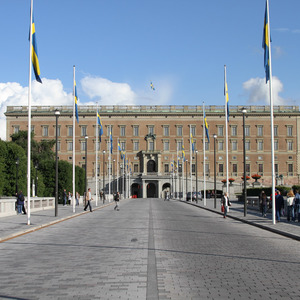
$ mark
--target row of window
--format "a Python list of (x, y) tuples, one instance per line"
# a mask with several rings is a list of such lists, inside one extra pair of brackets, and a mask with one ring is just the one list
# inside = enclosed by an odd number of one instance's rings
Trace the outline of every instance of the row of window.
[[(132, 135), (138, 138), (140, 134), (139, 125), (132, 125)], [(224, 125), (217, 125), (217, 137), (224, 137)], [(46, 137), (49, 136), (49, 125), (42, 125), (42, 136)], [(264, 125), (257, 125), (257, 136), (264, 136)], [(176, 135), (181, 137), (183, 134), (183, 125), (176, 125)], [(163, 136), (170, 136), (170, 129), (169, 125), (163, 125)], [(126, 126), (124, 125), (119, 126), (120, 130), (119, 135), (121, 137), (126, 137)], [(287, 136), (292, 138), (293, 134), (293, 125), (287, 125)], [(237, 125), (230, 126), (231, 133), (231, 137), (237, 136)], [(87, 126), (83, 125), (85, 126), (80, 126), (81, 136), (87, 136)], [(67, 136), (73, 136), (73, 126), (67, 126)], [(154, 134), (154, 126), (148, 124), (148, 134)], [(196, 126), (190, 126), (192, 136), (196, 136)], [(245, 126), (245, 135), (250, 137), (250, 126)], [(276, 124), (274, 127), (274, 137), (278, 136), (278, 127)], [(107, 136), (110, 136), (110, 131), (114, 130), (112, 126), (107, 126)], [(19, 133), (19, 126), (14, 126), (14, 133)], [(58, 130), (58, 136), (60, 136), (60, 127), (59, 125)], [(32, 126), (32, 130), (34, 133), (34, 126)]]

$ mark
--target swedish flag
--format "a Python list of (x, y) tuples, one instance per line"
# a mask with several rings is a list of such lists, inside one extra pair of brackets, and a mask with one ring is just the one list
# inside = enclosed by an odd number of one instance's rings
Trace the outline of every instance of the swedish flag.
[(35, 24), (33, 19), (32, 21), (31, 33), (32, 37), (32, 62), (35, 75), (37, 81), (41, 83), (42, 83), (40, 76), (40, 70), (38, 57), (37, 50), (36, 36), (35, 29)]
[(206, 116), (205, 111), (204, 113), (204, 119), (205, 129), (206, 135), (208, 142), (210, 142), (209, 138), (208, 127)]
[(120, 152), (120, 156), (122, 160), (123, 158), (123, 152), (119, 143), (118, 141), (118, 149)]
[(195, 150), (194, 140), (193, 142), (193, 137), (192, 133), (190, 133), (191, 139), (192, 150), (193, 154)]
[(150, 82), (150, 86), (152, 90), (155, 90), (154, 86), (152, 82)]
[(97, 121), (99, 126), (100, 126), (99, 135), (100, 143), (101, 141), (101, 137), (103, 134), (103, 127), (101, 119), (98, 110), (97, 112)]
[(224, 89), (224, 93), (226, 98), (227, 112), (227, 120), (229, 123), (229, 103), (228, 88), (226, 80), (225, 82)]
[(186, 158), (185, 157), (184, 145), (182, 145), (182, 158), (185, 163)]
[(264, 50), (264, 64), (266, 76), (266, 84), (270, 78), (270, 69), (269, 50), (269, 39), (270, 41), (269, 34), (269, 30), (268, 11), (268, 2), (266, 1), (265, 13), (264, 22), (263, 37), (262, 46)]
[(112, 133), (110, 129), (110, 149), (111, 155), (113, 152), (113, 142)]
[(75, 111), (77, 122), (78, 123), (79, 123), (78, 108), (78, 104), (77, 106), (78, 102), (78, 98), (77, 93), (76, 82), (74, 79), (74, 84), (75, 96), (74, 94), (75, 102)]

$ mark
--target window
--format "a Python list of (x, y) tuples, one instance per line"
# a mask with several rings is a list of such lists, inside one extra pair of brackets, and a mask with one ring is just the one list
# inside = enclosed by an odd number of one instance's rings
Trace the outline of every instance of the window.
[(60, 151), (61, 149), (61, 141), (58, 140), (57, 143), (57, 150)]
[(163, 142), (164, 150), (165, 151), (169, 151), (169, 141), (167, 140)]
[(164, 164), (164, 173), (169, 173), (169, 164)]
[(234, 140), (231, 142), (232, 146), (232, 151), (237, 151), (237, 140)]
[(134, 164), (133, 167), (134, 173), (138, 173), (139, 171), (139, 167), (138, 169), (139, 165), (138, 164)]
[(177, 136), (182, 136), (183, 134), (183, 130), (182, 126), (177, 126)]
[(193, 137), (195, 137), (196, 133), (196, 127), (195, 126), (191, 126), (191, 132)]
[(196, 170), (194, 162), (192, 165), (192, 173), (195, 174)]
[(139, 151), (139, 141), (134, 141), (133, 144), (133, 150), (135, 151)]
[(218, 135), (219, 137), (224, 136), (224, 132), (223, 132), (224, 130), (223, 126), (218, 126)]
[(250, 164), (246, 164), (246, 176), (250, 176)]
[(209, 164), (205, 164), (205, 175), (207, 176), (211, 175), (208, 173), (210, 173)]
[(293, 176), (293, 165), (294, 164), (290, 163), (288, 165), (288, 176)]
[(218, 149), (219, 151), (223, 151), (224, 149), (224, 141), (220, 140), (218, 142)]
[(139, 135), (139, 126), (135, 125), (134, 127), (133, 125), (133, 136), (138, 137)]
[(275, 172), (276, 176), (278, 173), (278, 164), (276, 164), (278, 163), (274, 164)]
[(237, 176), (237, 164), (232, 164), (232, 176)]
[(263, 126), (262, 125), (258, 125), (257, 128), (257, 136), (263, 136)]
[(148, 134), (152, 134), (153, 136), (154, 132), (154, 126), (150, 125), (152, 126), (148, 126)]
[(121, 150), (124, 151), (125, 151), (126, 147), (126, 142), (125, 141), (121, 141), (120, 144)]
[(233, 136), (237, 136), (237, 126), (232, 126), (231, 129), (231, 135)]
[(251, 141), (247, 140), (246, 139), (245, 146), (246, 151), (250, 151), (250, 142)]
[(169, 126), (164, 126), (163, 129), (163, 135), (165, 136), (169, 136)]
[(293, 141), (292, 140), (288, 140), (287, 143), (287, 151), (292, 151), (293, 149)]
[(263, 140), (258, 140), (257, 144), (258, 146), (257, 150), (258, 149), (260, 151), (264, 150), (263, 149)]
[(148, 144), (148, 150), (150, 151), (154, 151), (154, 141), (149, 141)]
[[(61, 128), (60, 124), (57, 128), (57, 135), (60, 136), (61, 136)], [(56, 137), (56, 127), (55, 125), (55, 130), (54, 134)]]
[(96, 141), (95, 143), (95, 147), (96, 151), (100, 151), (100, 143), (98, 140), (98, 144)]
[(259, 175), (263, 175), (263, 164), (258, 164), (258, 171)]
[(250, 136), (250, 126), (245, 126), (245, 136)]
[(67, 144), (67, 149), (68, 151), (72, 151), (73, 149), (73, 142), (72, 141), (68, 141)]
[(292, 137), (293, 135), (293, 126), (287, 126), (287, 136)]
[(85, 151), (86, 149), (86, 141), (81, 141), (81, 151)]
[(183, 145), (181, 140), (179, 141), (177, 141), (177, 150), (180, 151), (182, 150), (182, 145)]
[(277, 151), (278, 149), (279, 144), (278, 140), (274, 140), (274, 150)]
[(42, 126), (42, 136), (47, 137), (48, 135), (48, 126)]
[(127, 127), (123, 126), (120, 126), (120, 135), (121, 137), (125, 137), (125, 128)]
[(18, 126), (13, 126), (13, 133), (15, 134), (19, 133), (19, 131), (20, 127)]
[(223, 176), (224, 169), (224, 165), (223, 164), (219, 164), (218, 168), (219, 166), (219, 176)]
[(68, 136), (72, 137), (73, 135), (73, 126), (68, 126), (67, 128)]
[(209, 142), (207, 141), (205, 141), (205, 150), (209, 150)]
[(278, 125), (275, 125), (274, 128), (274, 136), (278, 136)]
[(87, 127), (85, 126), (81, 126), (81, 136), (86, 136), (87, 134)]
[(34, 133), (35, 131), (35, 126), (33, 125), (31, 125), (31, 132)]

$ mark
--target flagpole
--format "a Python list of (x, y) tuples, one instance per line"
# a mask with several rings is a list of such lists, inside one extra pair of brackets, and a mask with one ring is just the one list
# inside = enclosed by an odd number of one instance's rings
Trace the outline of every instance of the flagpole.
[(176, 162), (177, 160), (177, 198), (179, 199), (180, 184), (179, 179), (179, 165), (178, 152), (178, 148), (179, 144), (177, 142), (177, 148), (176, 153), (177, 157)]
[(191, 124), (190, 127), (190, 182), (191, 198), (191, 203), (192, 201), (192, 195), (193, 191), (192, 186), (192, 163), (193, 159), (192, 154), (192, 133)]
[(98, 119), (98, 102), (96, 102), (96, 160), (95, 177), (95, 181), (96, 195), (96, 199), (95, 204), (97, 208), (98, 205), (98, 173), (98, 144), (99, 146), (98, 137)]
[(30, 33), (29, 37), (30, 41), (29, 62), (29, 77), (28, 98), (28, 140), (27, 159), (28, 157), (27, 164), (27, 225), (31, 224), (30, 216), (31, 218), (31, 211), (30, 207), (31, 205), (30, 200), (31, 202), (30, 195), (30, 190), (31, 168), (31, 87), (32, 71), (31, 67), (32, 57), (32, 30), (33, 8), (33, 0), (31, 0), (30, 15)]
[(118, 149), (117, 153), (117, 182), (116, 181), (117, 187), (117, 192), (119, 192), (119, 155), (120, 153), (118, 153), (119, 152), (120, 152), (119, 144), (119, 137), (117, 140)]
[(111, 146), (112, 148), (111, 142), (112, 144), (111, 137), (111, 124), (110, 126), (110, 130), (109, 145), (109, 159), (108, 157), (109, 163), (108, 173), (109, 177), (109, 193), (108, 198), (110, 203), (111, 186)]
[(225, 91), (225, 129), (226, 151), (226, 191), (228, 194), (229, 197), (229, 188), (228, 173), (229, 173), (228, 169), (229, 165), (228, 158), (228, 110), (227, 103), (228, 92), (227, 87), (226, 70), (226, 65), (224, 65), (224, 73)]
[(75, 92), (75, 64), (73, 67), (73, 135), (73, 141), (72, 150), (73, 154), (72, 161), (72, 199), (73, 209), (73, 213), (75, 213), (75, 100), (76, 102), (75, 97), (76, 97)]
[(205, 144), (205, 105), (203, 100), (203, 198), (204, 200), (203, 205), (206, 206), (206, 182), (205, 165), (205, 158), (206, 152), (205, 154), (206, 149)]
[(276, 221), (275, 214), (276, 214), (275, 209), (275, 172), (274, 143), (274, 122), (273, 103), (272, 82), (272, 72), (271, 49), (270, 28), (269, 7), (269, 0), (267, 0), (267, 6), (268, 26), (268, 42), (269, 48), (268, 46), (269, 58), (269, 87), (270, 105), (270, 109), (271, 129), (271, 154), (272, 174), (272, 223), (276, 225)]
[[(183, 151), (182, 153), (182, 200), (184, 200), (185, 196), (184, 185), (185, 187), (184, 182), (184, 168), (185, 156), (183, 156)], [(182, 140), (182, 149), (184, 149), (184, 142), (183, 137)], [(184, 151), (186, 150), (182, 150)]]

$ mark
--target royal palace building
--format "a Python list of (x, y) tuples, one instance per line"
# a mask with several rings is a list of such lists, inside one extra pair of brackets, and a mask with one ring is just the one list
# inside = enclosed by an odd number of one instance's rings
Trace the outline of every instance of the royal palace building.
[[(55, 110), (59, 110), (58, 127), (58, 158), (72, 163), (74, 146), (75, 148), (75, 164), (84, 168), (87, 161), (87, 176), (90, 184), (95, 181), (97, 171), (99, 187), (107, 193), (119, 190), (140, 197), (161, 197), (164, 191), (180, 192), (196, 190), (196, 178), (198, 190), (203, 189), (204, 175), (207, 189), (213, 189), (215, 166), (218, 188), (222, 187), (221, 181), (226, 178), (226, 132), (224, 106), (206, 106), (205, 111), (209, 135), (209, 141), (203, 129), (203, 106), (100, 106), (98, 110), (102, 121), (103, 131), (100, 144), (97, 135), (96, 106), (78, 106), (79, 123), (75, 122), (75, 145), (73, 145), (73, 106), (37, 106), (32, 108), (31, 128), (37, 141), (56, 138), (56, 123)], [(230, 115), (228, 125), (228, 166), (229, 178), (234, 179), (233, 185), (237, 188), (242, 187), (244, 168), (244, 155), (246, 159), (246, 171), (250, 184), (254, 181), (251, 176), (255, 174), (261, 175), (260, 184), (267, 186), (271, 185), (271, 122), (269, 106), (246, 106), (245, 121), (245, 155), (244, 152), (242, 106), (230, 106)], [(274, 106), (274, 142), (276, 183), (287, 185), (299, 184), (300, 168), (300, 114), (298, 106)], [(6, 110), (7, 141), (13, 133), (28, 129), (28, 106), (10, 106)], [(182, 159), (183, 149), (185, 157), (184, 164)], [(121, 154), (126, 158), (121, 160)]]

